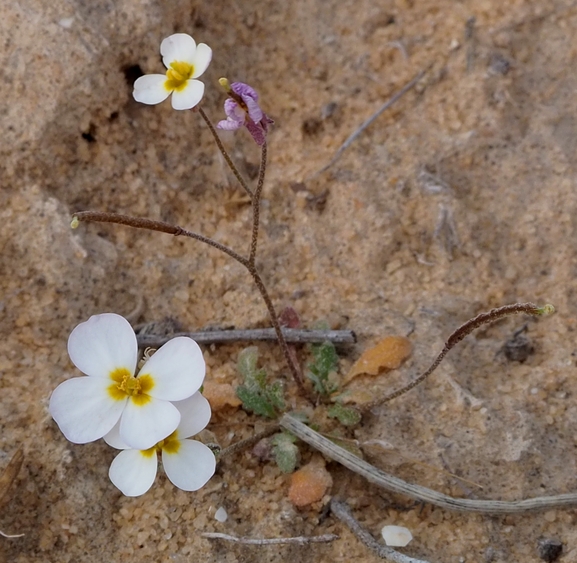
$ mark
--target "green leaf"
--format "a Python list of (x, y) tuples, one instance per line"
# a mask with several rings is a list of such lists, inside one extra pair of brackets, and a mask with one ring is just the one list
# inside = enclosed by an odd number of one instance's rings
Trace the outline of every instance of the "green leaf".
[(337, 371), (338, 365), (338, 357), (335, 346), (330, 341), (326, 341), (321, 344), (315, 344), (311, 346), (311, 351), (313, 355), (313, 361), (308, 366), (307, 377), (312, 381), (316, 391), (323, 395), (329, 395), (335, 391), (339, 386), (335, 383), (330, 381), (329, 375)]
[(294, 443), (297, 439), (292, 435), (285, 432), (274, 435), (271, 441), (273, 447), (273, 451), (277, 465), (283, 473), (292, 473), (295, 469), (297, 465), (299, 456), (299, 452), (298, 448)]
[(242, 385), (236, 388), (236, 394), (242, 402), (245, 409), (256, 414), (270, 418), (276, 418), (277, 412), (283, 410), (285, 405), (283, 394), (284, 390), (280, 380), (267, 386), (267, 375), (265, 370), (257, 368), (259, 352), (256, 346), (243, 349), (239, 354), (238, 361), (238, 368), (240, 373), (244, 380)]
[(257, 346), (252, 346), (244, 349), (239, 353), (237, 367), (246, 384), (247, 380), (254, 381), (259, 354)]
[(277, 414), (273, 405), (266, 398), (262, 396), (260, 391), (248, 388), (247, 386), (242, 385), (236, 388), (236, 394), (242, 402), (245, 409), (258, 415), (265, 416), (269, 418), (275, 418)]
[(281, 381), (277, 381), (269, 385), (265, 390), (265, 395), (268, 400), (271, 404), (277, 411), (281, 411), (285, 408), (284, 393), (284, 389), (283, 385)]
[(339, 422), (345, 426), (354, 426), (361, 421), (361, 416), (360, 412), (356, 409), (351, 407), (346, 407), (339, 403), (336, 403), (328, 407), (327, 412), (328, 416), (332, 418), (336, 418)]

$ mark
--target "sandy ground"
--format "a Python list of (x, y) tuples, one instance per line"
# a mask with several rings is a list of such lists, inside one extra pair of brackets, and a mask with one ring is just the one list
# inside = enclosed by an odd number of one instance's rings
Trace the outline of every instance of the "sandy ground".
[[(392, 451), (366, 450), (367, 459), (401, 477), (458, 496), (510, 500), (577, 490), (577, 414), (575, 274), (575, 155), (577, 147), (577, 8), (568, 1), (318, 0), (236, 2), (101, 0), (78, 2), (27, 0), (0, 6), (0, 130), (0, 286), (0, 469), (21, 445), (26, 461), (0, 513), (0, 530), (26, 534), (20, 539), (0, 539), (0, 560), (10, 562), (256, 562), (378, 561), (320, 504), (296, 510), (287, 499), (288, 477), (246, 452), (224, 464), (206, 487), (195, 494), (178, 491), (162, 475), (146, 496), (125, 499), (106, 478), (114, 452), (101, 442), (78, 447), (66, 441), (46, 411), (50, 392), (62, 381), (77, 374), (65, 351), (71, 328), (95, 313), (114, 311), (140, 323), (174, 317), (187, 330), (208, 326), (267, 327), (266, 310), (242, 268), (212, 249), (187, 240), (110, 225), (69, 226), (73, 210), (104, 210), (162, 219), (201, 232), (244, 252), (249, 240), (250, 212), (198, 114), (134, 103), (130, 87), (138, 72), (160, 72), (159, 43), (173, 32), (187, 32), (214, 49), (203, 107), (216, 122), (222, 115), (219, 77), (250, 82), (260, 93), (264, 109), (275, 119), (264, 198), (259, 263), (276, 306), (293, 305), (308, 326), (321, 319), (358, 332), (359, 344), (342, 351), (343, 374), (365, 348), (387, 334), (409, 334), (415, 350), (403, 369), (365, 385), (372, 392), (386, 392), (425, 368), (457, 325), (482, 311), (516, 301), (553, 302), (558, 313), (539, 320), (516, 317), (481, 330), (466, 339), (428, 382), (370, 415), (350, 435), (362, 442), (385, 439)], [(577, 561), (577, 535), (574, 509), (501, 517), (452, 513), (379, 490), (336, 464), (327, 465), (335, 480), (331, 494), (349, 502), (356, 516), (376, 537), (384, 523), (406, 525), (415, 537), (404, 552), (432, 563), (541, 561), (536, 544), (541, 537), (563, 541), (563, 562)], [(260, 537), (338, 533), (341, 539), (327, 545), (278, 547), (239, 546), (200, 538), (203, 531)], [(250, 435), (265, 422), (238, 409), (217, 412), (209, 428), (223, 446)], [(329, 170), (314, 177), (355, 129), (422, 69), (426, 73), (417, 86), (368, 128)], [(238, 384), (235, 362), (241, 344), (205, 348), (210, 381)], [(244, 172), (252, 173), (259, 153), (243, 131), (222, 136)], [(523, 362), (507, 360), (503, 346), (522, 327), (534, 350)], [(269, 374), (292, 383), (276, 345), (259, 345)], [(224, 525), (213, 518), (220, 505), (230, 514)], [(303, 445), (303, 462), (313, 454)]]

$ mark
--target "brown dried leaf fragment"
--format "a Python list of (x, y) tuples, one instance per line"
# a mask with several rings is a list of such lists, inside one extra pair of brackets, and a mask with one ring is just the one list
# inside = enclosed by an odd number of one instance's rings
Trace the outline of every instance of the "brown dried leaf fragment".
[(412, 350), (411, 342), (405, 337), (401, 336), (387, 336), (377, 343), (377, 345), (365, 351), (352, 367), (342, 383), (346, 384), (359, 375), (363, 374), (376, 375), (385, 369), (397, 369), (401, 364), (410, 354)]
[[(0, 476), (0, 508), (5, 504), (7, 492), (19, 473), (21, 467), (24, 459), (23, 448), (19, 448), (14, 455)], [(10, 535), (0, 531), (0, 535), (7, 538), (17, 538), (22, 536), (24, 534)]]
[(16, 451), (16, 452), (0, 476), (0, 508), (4, 503), (4, 499), (11, 485), (16, 478), (24, 460), (24, 455), (21, 448)]

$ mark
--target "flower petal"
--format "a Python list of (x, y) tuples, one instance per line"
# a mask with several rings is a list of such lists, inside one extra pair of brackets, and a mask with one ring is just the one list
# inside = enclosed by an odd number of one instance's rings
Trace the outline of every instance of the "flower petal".
[(110, 373), (120, 368), (128, 370), (130, 374), (134, 373), (136, 367), (138, 350), (136, 336), (129, 322), (119, 315), (110, 313), (91, 316), (88, 321), (78, 325), (71, 333), (68, 342), (68, 353), (75, 366), (88, 376), (106, 378), (110, 383)]
[(207, 44), (202, 43), (197, 46), (196, 50), (192, 64), (193, 64), (194, 71), (191, 78), (197, 78), (203, 74), (206, 70), (211, 61), (212, 57), (212, 50)]
[(154, 386), (148, 394), (152, 397), (168, 401), (179, 401), (188, 398), (199, 390), (205, 377), (205, 364), (202, 352), (195, 341), (187, 337), (176, 337), (165, 344), (148, 360), (139, 372), (138, 377), (145, 375), (150, 375), (154, 381)]
[(234, 99), (228, 98), (224, 103), (224, 109), (225, 113), (229, 119), (236, 121), (241, 125), (243, 125), (246, 119), (246, 112), (239, 105)]
[(172, 62), (187, 62), (193, 65), (196, 49), (196, 43), (192, 37), (187, 34), (178, 33), (180, 34), (174, 34), (164, 39), (161, 44), (160, 51), (163, 58), (164, 65), (168, 68)]
[(197, 392), (189, 398), (185, 400), (172, 403), (179, 411), (181, 415), (181, 420), (177, 429), (179, 438), (183, 439), (197, 434), (207, 426), (211, 417), (211, 408), (207, 399), (199, 392)]
[(50, 399), (49, 412), (66, 438), (73, 443), (82, 444), (94, 441), (102, 437), (110, 431), (119, 419), (126, 404), (126, 400), (117, 401), (111, 398), (107, 390), (110, 384), (110, 380), (96, 377), (78, 377), (65, 381), (54, 390)]
[(236, 130), (242, 127), (243, 123), (234, 120), (229, 117), (225, 120), (222, 120), (217, 123), (216, 127), (219, 129), (225, 130), (232, 131)]
[(248, 112), (250, 118), (253, 122), (257, 123), (261, 121), (263, 117), (263, 113), (257, 102), (248, 96), (244, 96), (243, 100), (247, 106)]
[(170, 95), (170, 91), (164, 86), (167, 79), (166, 75), (154, 74), (143, 76), (137, 79), (134, 84), (133, 97), (138, 102), (151, 105), (157, 104), (165, 100)]
[(260, 123), (257, 124), (248, 119), (246, 123), (246, 128), (253, 138), (257, 145), (261, 146), (265, 143), (266, 139), (266, 135), (264, 130)]
[(190, 109), (198, 104), (201, 100), (203, 96), (205, 87), (201, 81), (189, 79), (191, 80), (187, 80), (185, 88), (179, 91), (174, 91), (171, 100), (173, 109), (178, 110), (185, 110)]
[(263, 113), (258, 104), (258, 94), (250, 85), (240, 82), (234, 82), (231, 86), (232, 91), (236, 94), (241, 97), (247, 108), (250, 119), (256, 123), (260, 122), (263, 117)]
[(121, 418), (119, 431), (121, 440), (130, 447), (141, 450), (150, 448), (171, 434), (177, 427), (180, 421), (180, 414), (177, 408), (167, 401), (152, 398), (149, 402), (143, 405), (139, 405), (129, 398)]
[(167, 476), (174, 485), (185, 491), (196, 491), (206, 484), (214, 474), (216, 466), (216, 461), (213, 452), (205, 445), (200, 442), (193, 440), (181, 440), (178, 453), (169, 454), (163, 449), (162, 456), (163, 465)]
[(246, 102), (246, 97), (252, 98), (256, 102), (258, 102), (258, 94), (252, 87), (245, 83), (239, 82), (233, 82), (231, 86), (232, 91), (239, 96)]
[(124, 442), (120, 436), (120, 419), (110, 431), (103, 438), (105, 442), (109, 445), (114, 448), (123, 450), (131, 448)]
[(148, 491), (154, 482), (156, 475), (158, 462), (156, 452), (142, 452), (138, 450), (124, 450), (118, 454), (111, 464), (109, 471), (109, 477), (113, 484), (126, 496), (132, 497), (141, 495)]

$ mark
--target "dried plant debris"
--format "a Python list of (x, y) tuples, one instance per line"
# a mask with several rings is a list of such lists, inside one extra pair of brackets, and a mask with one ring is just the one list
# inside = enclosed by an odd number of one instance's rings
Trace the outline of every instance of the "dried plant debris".
[(385, 370), (397, 369), (410, 354), (412, 349), (411, 343), (406, 337), (400, 336), (387, 336), (379, 341), (374, 347), (367, 349), (353, 365), (344, 379), (343, 384), (347, 384), (356, 377), (363, 374), (372, 375), (377, 375)]
[[(0, 508), (2, 508), (7, 499), (7, 494), (12, 484), (15, 480), (20, 470), (24, 459), (24, 455), (21, 448), (16, 451), (16, 452), (0, 476)], [(6, 534), (0, 530), (0, 535), (7, 538), (16, 538), (21, 537), (25, 534), (11, 535)]]

